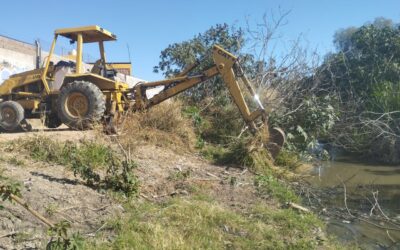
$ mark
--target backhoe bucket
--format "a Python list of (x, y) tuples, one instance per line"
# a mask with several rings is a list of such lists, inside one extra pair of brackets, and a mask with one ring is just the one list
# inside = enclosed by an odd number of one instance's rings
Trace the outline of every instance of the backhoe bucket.
[(273, 158), (275, 159), (279, 153), (285, 141), (285, 134), (282, 129), (274, 127), (269, 129), (269, 139), (265, 146), (270, 153)]
[(262, 125), (260, 126), (253, 132), (254, 136), (258, 137), (260, 142), (262, 143), (262, 147), (266, 148), (274, 160), (276, 158), (283, 146), (285, 141), (285, 133), (280, 128), (274, 127), (269, 127), (267, 120), (264, 116), (263, 122), (264, 121)]

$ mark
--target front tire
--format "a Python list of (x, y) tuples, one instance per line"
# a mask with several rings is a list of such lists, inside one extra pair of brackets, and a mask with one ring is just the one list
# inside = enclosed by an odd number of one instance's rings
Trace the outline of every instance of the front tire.
[(73, 129), (83, 130), (92, 128), (94, 123), (99, 122), (103, 116), (105, 111), (105, 103), (104, 96), (100, 89), (97, 86), (90, 82), (84, 81), (75, 81), (65, 85), (61, 89), (57, 104), (57, 110), (59, 119), (69, 127)]
[(12, 101), (7, 101), (0, 103), (0, 127), (7, 131), (14, 131), (21, 127), (20, 126), (21, 123), (24, 119), (24, 108), (18, 102)]

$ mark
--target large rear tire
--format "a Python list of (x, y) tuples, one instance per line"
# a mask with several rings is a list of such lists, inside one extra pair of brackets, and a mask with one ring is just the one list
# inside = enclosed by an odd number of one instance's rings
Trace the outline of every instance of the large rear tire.
[(72, 129), (83, 130), (92, 128), (94, 124), (100, 121), (104, 114), (105, 110), (105, 103), (104, 96), (100, 89), (97, 86), (90, 82), (84, 81), (75, 81), (65, 85), (61, 89), (57, 104), (57, 108), (58, 116), (62, 122)]
[(20, 128), (21, 123), (24, 119), (24, 110), (22, 106), (17, 102), (13, 101), (7, 101), (0, 103), (0, 127), (7, 131), (14, 131)]

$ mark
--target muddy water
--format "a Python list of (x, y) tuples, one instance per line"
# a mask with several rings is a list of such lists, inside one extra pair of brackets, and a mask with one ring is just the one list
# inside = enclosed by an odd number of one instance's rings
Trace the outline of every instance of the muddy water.
[[(321, 196), (323, 207), (326, 207), (325, 217), (328, 223), (328, 232), (337, 236), (341, 241), (354, 242), (362, 249), (400, 249), (400, 166), (390, 166), (370, 165), (363, 163), (344, 161), (336, 161), (324, 163), (314, 169), (312, 176), (309, 180), (313, 186), (320, 190), (323, 195)], [(374, 192), (382, 212), (381, 213), (377, 207), (371, 212), (375, 200), (372, 192)], [(346, 187), (347, 206), (355, 217), (349, 216), (345, 205), (344, 198), (345, 189)], [(384, 219), (385, 215), (391, 219), (391, 223)], [(334, 216), (341, 214), (345, 216)]]

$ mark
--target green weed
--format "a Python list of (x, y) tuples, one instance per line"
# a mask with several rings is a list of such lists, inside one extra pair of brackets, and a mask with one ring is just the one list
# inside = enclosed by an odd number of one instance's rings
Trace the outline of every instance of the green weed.
[(192, 173), (191, 169), (187, 169), (182, 171), (177, 171), (170, 174), (168, 177), (169, 180), (177, 181), (181, 181), (185, 180), (190, 177), (191, 173)]
[(47, 243), (46, 249), (51, 250), (78, 250), (83, 249), (84, 243), (84, 239), (79, 233), (75, 233), (71, 235), (68, 234), (68, 230), (69, 230), (71, 226), (69, 222), (65, 221), (60, 221), (62, 222), (57, 223), (54, 227), (49, 229), (48, 232), (49, 236), (51, 236), (51, 240)]
[(284, 149), (282, 149), (275, 159), (275, 163), (276, 165), (289, 168), (290, 170), (294, 170), (295, 169), (301, 165), (301, 162), (297, 154)]
[(16, 166), (24, 166), (25, 164), (25, 162), (23, 160), (19, 159), (15, 156), (12, 156), (12, 157), (8, 159), (8, 163), (9, 163)]
[(210, 144), (205, 147), (201, 150), (201, 154), (207, 159), (211, 160), (215, 163), (221, 165), (225, 165), (229, 164), (247, 168), (254, 172), (261, 174), (268, 172), (268, 170), (273, 164), (270, 156), (267, 150), (262, 145), (258, 140), (258, 137), (245, 137), (238, 139), (234, 140), (228, 147), (224, 147)]
[[(110, 189), (118, 192), (122, 192), (128, 196), (132, 196), (137, 195), (139, 184), (137, 179), (132, 170), (138, 166), (135, 162), (127, 159), (121, 160), (123, 157), (110, 147), (105, 145), (99, 144), (92, 141), (86, 141), (79, 144), (71, 142), (66, 142), (62, 143), (52, 140), (47, 137), (35, 137), (37, 138), (19, 141), (10, 150), (21, 147), (35, 160), (54, 163), (70, 167), (74, 174), (79, 176), (86, 181), (87, 185), (102, 189)], [(106, 170), (106, 175), (102, 177), (98, 170)]]
[(55, 203), (51, 203), (45, 206), (45, 211), (47, 215), (52, 216), (56, 213), (58, 209), (59, 209), (57, 204)]
[(264, 205), (259, 205), (244, 213), (230, 210), (212, 201), (176, 198), (161, 204), (156, 204), (148, 202), (138, 203), (126, 207), (127, 217), (122, 219), (116, 228), (116, 237), (113, 242), (97, 245), (88, 243), (87, 249), (191, 249), (195, 248), (203, 249), (314, 249), (320, 244), (324, 244), (317, 240), (314, 231), (323, 225), (314, 215), (301, 215), (289, 209), (277, 210)]
[(260, 193), (270, 195), (278, 200), (282, 203), (289, 202), (299, 202), (299, 199), (297, 195), (293, 192), (289, 186), (272, 175), (260, 175), (255, 178), (255, 185)]

